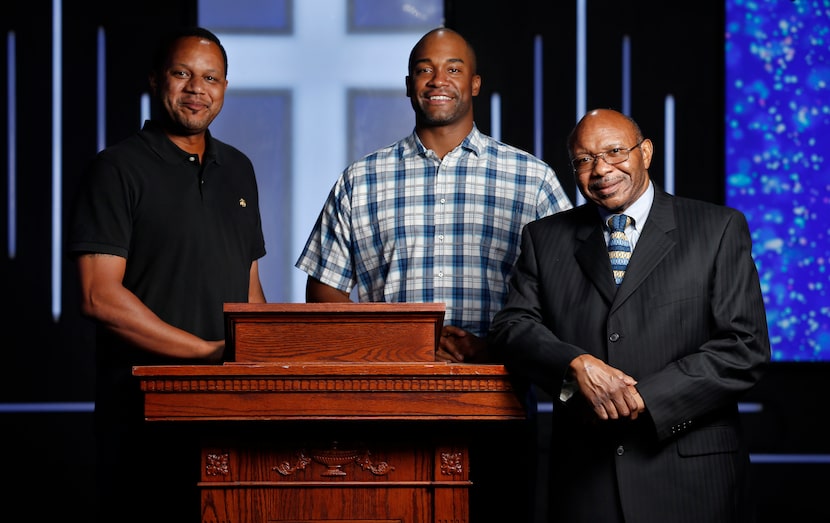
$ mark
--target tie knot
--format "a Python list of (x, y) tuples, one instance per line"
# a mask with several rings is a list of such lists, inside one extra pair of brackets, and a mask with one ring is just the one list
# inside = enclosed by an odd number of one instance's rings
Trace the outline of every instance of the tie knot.
[(631, 222), (631, 218), (624, 214), (612, 215), (608, 220), (608, 224), (611, 230), (618, 232), (623, 232), (628, 224)]

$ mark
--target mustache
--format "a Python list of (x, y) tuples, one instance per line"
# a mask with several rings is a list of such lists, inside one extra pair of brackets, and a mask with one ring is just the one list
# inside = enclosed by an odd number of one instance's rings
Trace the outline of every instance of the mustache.
[(601, 189), (614, 184), (626, 178), (623, 174), (610, 174), (594, 180), (590, 181), (588, 185), (589, 189), (593, 190), (596, 189)]

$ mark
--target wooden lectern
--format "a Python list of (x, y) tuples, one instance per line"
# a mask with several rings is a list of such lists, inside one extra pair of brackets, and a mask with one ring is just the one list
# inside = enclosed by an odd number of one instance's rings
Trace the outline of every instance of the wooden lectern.
[(226, 304), (227, 340), (234, 361), (219, 365), (141, 366), (133, 369), (145, 394), (145, 416), (148, 421), (203, 423), (201, 447), (200, 482), (202, 523), (347, 523), (469, 523), (470, 441), (474, 434), (480, 439), (481, 423), (525, 419), (525, 410), (502, 365), (436, 363), (433, 356), (444, 317), (444, 304), (273, 304)]

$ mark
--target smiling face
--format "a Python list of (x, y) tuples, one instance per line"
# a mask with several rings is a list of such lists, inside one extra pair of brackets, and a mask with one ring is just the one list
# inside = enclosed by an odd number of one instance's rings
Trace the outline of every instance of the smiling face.
[(171, 48), (166, 65), (163, 70), (150, 75), (150, 86), (164, 109), (171, 132), (185, 136), (204, 133), (222, 109), (227, 84), (223, 56), (220, 48), (208, 39), (194, 36), (179, 38)]
[[(596, 159), (589, 170), (575, 173), (577, 184), (584, 197), (613, 212), (620, 212), (625, 210), (644, 193), (648, 186), (649, 180), (648, 170), (652, 156), (652, 142), (648, 139), (644, 139), (639, 147), (632, 148), (626, 161), (611, 166), (602, 159)], [(587, 114), (579, 123), (570, 140), (570, 154), (572, 159), (583, 155), (594, 155), (617, 149), (628, 149), (636, 145), (642, 138), (634, 124), (622, 114), (611, 110), (595, 110)]]
[(440, 29), (429, 33), (418, 42), (410, 55), (409, 74), (406, 79), (407, 93), (416, 114), (416, 126), (421, 127), (436, 127), (457, 124), (472, 127), (473, 119), (473, 97), (478, 95), (481, 82), (480, 76), (476, 74), (475, 55), (462, 36), (450, 30)]

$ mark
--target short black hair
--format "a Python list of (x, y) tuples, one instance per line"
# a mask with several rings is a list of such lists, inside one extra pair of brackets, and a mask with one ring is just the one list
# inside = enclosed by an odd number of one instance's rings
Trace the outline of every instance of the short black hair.
[(153, 56), (152, 69), (154, 73), (161, 75), (166, 67), (170, 52), (176, 41), (182, 38), (191, 37), (197, 37), (206, 39), (216, 44), (220, 49), (223, 59), (226, 78), (228, 71), (228, 61), (226, 51), (219, 38), (211, 31), (202, 27), (197, 27), (193, 26), (176, 29), (169, 33), (162, 39)]

